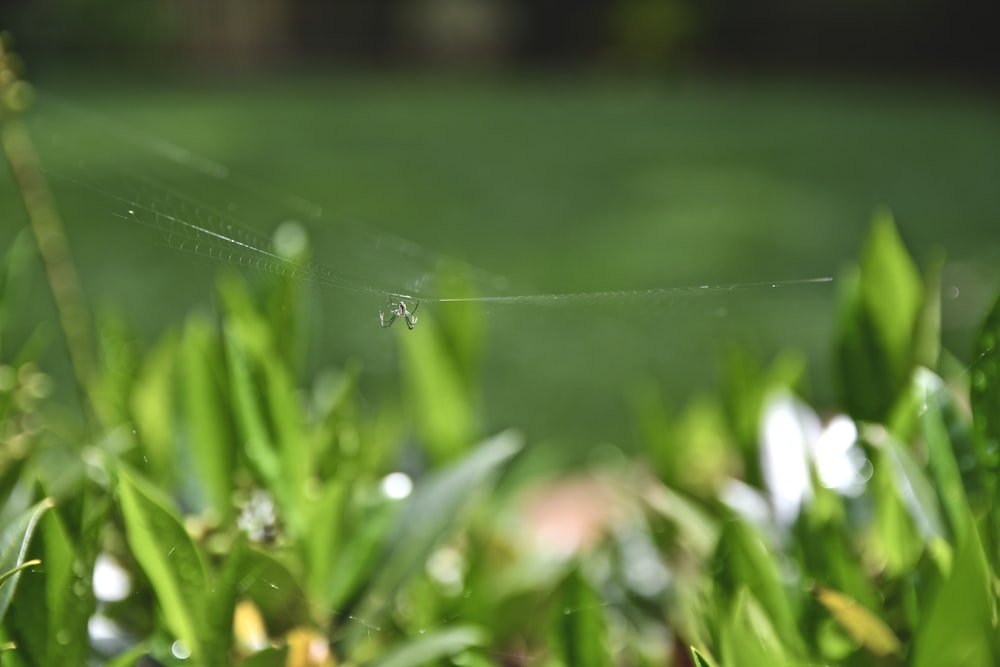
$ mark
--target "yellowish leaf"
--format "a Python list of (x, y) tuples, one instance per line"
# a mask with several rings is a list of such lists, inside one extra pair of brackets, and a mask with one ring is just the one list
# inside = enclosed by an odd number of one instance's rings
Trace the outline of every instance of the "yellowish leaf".
[(902, 653), (902, 645), (897, 636), (883, 621), (857, 601), (843, 593), (816, 584), (811, 592), (817, 599), (831, 614), (852, 638), (868, 650), (878, 656), (885, 656)]

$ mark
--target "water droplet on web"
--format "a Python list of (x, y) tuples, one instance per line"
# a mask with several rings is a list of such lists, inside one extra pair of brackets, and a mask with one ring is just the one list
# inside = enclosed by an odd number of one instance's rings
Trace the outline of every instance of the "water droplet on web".
[(960, 295), (960, 289), (956, 286), (949, 286), (945, 291), (946, 298), (950, 300), (954, 300), (958, 299)]
[(134, 211), (133, 209), (129, 209), (128, 212), (129, 215), (134, 215)]

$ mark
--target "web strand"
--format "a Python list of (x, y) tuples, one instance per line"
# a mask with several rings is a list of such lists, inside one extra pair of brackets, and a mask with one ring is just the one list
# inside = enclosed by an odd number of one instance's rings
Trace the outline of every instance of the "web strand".
[[(324, 206), (298, 194), (276, 188), (267, 183), (238, 172), (219, 162), (195, 153), (184, 147), (101, 115), (46, 91), (41, 98), (54, 110), (93, 127), (97, 132), (199, 177), (206, 177), (252, 201), (263, 201), (276, 206), (286, 215), (290, 213), (301, 215), (312, 221), (324, 221)], [(349, 246), (350, 255), (362, 255), (365, 261), (402, 260), (415, 265), (418, 276), (408, 281), (410, 287), (389, 289), (369, 285), (360, 290), (355, 283), (353, 290), (386, 295), (409, 290), (432, 274), (442, 264), (460, 265), (476, 283), (491, 291), (503, 290), (508, 283), (505, 277), (423, 246), (413, 241), (382, 230), (376, 230), (342, 215), (333, 222), (337, 233)], [(270, 245), (270, 241), (241, 227), (228, 215), (209, 205), (153, 179), (111, 167), (122, 179), (142, 181), (142, 190), (154, 189), (176, 200), (188, 202), (194, 211), (208, 211), (213, 216), (227, 221), (226, 228), (251, 248), (251, 254)], [(212, 224), (199, 225), (186, 214), (171, 211), (190, 231), (199, 226), (215, 230)], [(346, 273), (310, 262), (311, 268), (329, 276)], [(235, 264), (246, 266), (247, 255), (234, 251)], [(116, 199), (131, 204), (135, 202), (104, 192)], [(365, 282), (355, 277), (354, 282)]]
[(800, 279), (692, 286), (677, 286), (624, 290), (607, 290), (586, 292), (545, 293), (469, 296), (460, 297), (430, 293), (419, 290), (378, 287), (362, 276), (349, 274), (317, 262), (299, 262), (281, 255), (266, 238), (241, 226), (231, 217), (208, 204), (146, 177), (132, 176), (139, 182), (138, 191), (133, 198), (122, 197), (54, 170), (46, 170), (50, 175), (101, 195), (117, 203), (113, 217), (132, 223), (137, 223), (160, 232), (166, 245), (176, 250), (204, 257), (240, 268), (265, 272), (313, 284), (392, 299), (401, 299), (440, 304), (475, 303), (512, 306), (551, 306), (607, 302), (656, 301), (666, 298), (714, 295), (753, 289), (779, 288), (832, 282), (834, 277), (824, 276)]
[(452, 303), (471, 302), (513, 305), (536, 305), (541, 306), (568, 303), (633, 300), (654, 300), (665, 297), (688, 296), (699, 294), (717, 294), (757, 288), (775, 288), (822, 283), (828, 283), (834, 280), (830, 275), (811, 278), (761, 282), (752, 282), (716, 285), (705, 285), (681, 287), (667, 287), (627, 290), (613, 290), (585, 292), (536, 294), (466, 297), (449, 297), (422, 299), (420, 300), (439, 303)]
[[(173, 249), (243, 268), (270, 273), (306, 282), (357, 292), (385, 296), (390, 291), (369, 286), (362, 278), (346, 275), (316, 263), (297, 262), (278, 253), (266, 239), (217, 214), (207, 213), (208, 217), (199, 224), (181, 216), (185, 211), (171, 212), (164, 209), (154, 200), (145, 200), (141, 197), (130, 199), (105, 191), (53, 170), (45, 170), (48, 174), (111, 199), (118, 203), (112, 216), (130, 223), (143, 225), (162, 233), (164, 243)], [(204, 217), (207, 212), (196, 207), (193, 214)]]
[[(149, 177), (126, 172), (117, 167), (102, 165), (114, 172), (117, 182), (133, 182), (133, 196), (126, 197), (53, 170), (46, 170), (52, 175), (114, 201), (113, 217), (159, 231), (165, 243), (171, 248), (242, 268), (274, 274), (308, 283), (364, 294), (376, 295), (382, 300), (443, 304), (474, 303), (503, 306), (554, 306), (578, 304), (646, 301), (714, 295), (743, 291), (832, 283), (832, 276), (722, 284), (572, 292), (503, 294), (506, 279), (463, 262), (454, 262), (470, 270), (482, 295), (457, 296), (425, 287), (445, 256), (406, 239), (356, 226), (335, 228), (346, 239), (342, 244), (345, 263), (362, 269), (353, 271), (312, 261), (299, 261), (282, 255), (266, 237), (248, 230), (228, 212)], [(181, 146), (113, 121), (47, 93), (45, 103), (109, 136), (173, 166), (238, 190), (242, 196), (273, 201), (280, 207), (316, 219), (322, 217), (322, 206), (305, 198), (275, 188), (239, 174), (223, 164), (197, 154)], [(409, 261), (407, 278), (396, 281), (375, 275), (369, 267), (389, 265), (396, 271)]]

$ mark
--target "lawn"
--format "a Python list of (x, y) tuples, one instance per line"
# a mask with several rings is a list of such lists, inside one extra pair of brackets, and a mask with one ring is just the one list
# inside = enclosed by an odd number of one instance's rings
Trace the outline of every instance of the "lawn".
[[(193, 305), (211, 301), (213, 276), (221, 268), (164, 247), (161, 236), (115, 217), (124, 201), (150, 195), (169, 213), (206, 220), (210, 210), (225, 210), (237, 223), (267, 237), (283, 219), (303, 220), (311, 234), (313, 259), (368, 285), (401, 285), (434, 269), (429, 252), (444, 253), (508, 279), (507, 293), (578, 292), (753, 283), (837, 275), (858, 249), (874, 209), (888, 205), (917, 258), (947, 252), (945, 338), (959, 356), (967, 357), (971, 329), (997, 279), (1000, 143), (996, 104), (967, 92), (816, 83), (535, 77), (487, 82), (445, 78), (342, 75), (223, 84), (218, 81), (176, 84), (43, 77), (30, 126), (52, 179), (84, 283), (94, 303), (118, 307), (147, 340)], [(812, 362), (817, 401), (828, 402), (828, 354), (834, 293), (828, 284), (772, 289), (758, 287), (710, 297), (593, 301), (487, 308), (482, 348), (486, 423), (498, 427), (515, 424), (536, 435), (628, 444), (630, 394), (638, 383), (653, 380), (674, 402), (716, 385), (719, 353), (736, 339), (765, 358), (781, 348), (801, 348)], [(396, 386), (392, 335), (374, 328), (381, 299), (319, 286), (310, 293), (312, 359), (324, 364), (359, 358), (372, 392)], [(162, 154), (168, 143), (226, 167), (230, 176), (220, 180)], [(374, 246), (377, 232), (393, 232), (423, 248), (404, 257)], [(465, 317), (455, 306), (424, 304), (424, 317)], [(2, 219), (20, 222), (25, 217), (16, 198), (4, 197)], [(348, 220), (366, 225), (360, 240), (341, 232)], [(185, 209), (164, 187), (198, 202)]]

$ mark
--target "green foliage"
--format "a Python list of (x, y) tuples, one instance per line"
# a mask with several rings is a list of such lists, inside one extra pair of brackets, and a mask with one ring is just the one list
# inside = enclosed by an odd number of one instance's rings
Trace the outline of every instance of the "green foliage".
[[(990, 525), (989, 540), (994, 568), (1000, 567), (1000, 509), (997, 505), (1000, 491), (1000, 401), (1000, 354), (997, 349), (1000, 342), (1000, 296), (984, 321), (975, 347), (971, 374), (970, 400), (977, 437), (971, 438), (966, 434), (964, 440), (973, 444), (962, 453), (975, 463), (971, 468), (969, 476), (974, 478), (975, 493), (989, 508)], [(949, 432), (955, 428), (949, 425)]]
[(440, 462), (456, 458), (469, 443), (474, 433), (473, 393), (466, 385), (455, 363), (459, 359), (449, 354), (443, 337), (435, 331), (435, 323), (424, 314), (419, 330), (401, 340), (401, 349), (404, 359), (404, 379), (420, 435), (429, 443), (428, 453)]
[(996, 574), (990, 572), (977, 530), (970, 528), (955, 547), (956, 551), (949, 571), (930, 593), (927, 606), (916, 629), (913, 650), (913, 667), (927, 667), (944, 664), (973, 666), (995, 664), (998, 657)]
[(696, 667), (711, 667), (711, 662), (700, 652), (694, 647), (691, 647), (692, 658)]
[[(821, 421), (801, 397), (805, 364), (789, 351), (768, 364), (737, 348), (726, 358), (723, 396), (697, 399), (676, 412), (666, 406), (653, 381), (634, 392), (639, 456), (547, 480), (537, 470), (504, 476), (526, 444), (511, 430), (488, 438), (478, 431), (476, 375), (482, 324), (473, 310), (448, 320), (423, 311), (418, 329), (390, 331), (400, 344), (405, 404), (364, 405), (357, 387), (364, 370), (351, 366), (302, 385), (293, 369), (297, 309), (276, 318), (273, 304), (231, 278), (220, 282), (221, 314), (194, 317), (143, 352), (122, 320), (104, 319), (94, 420), (77, 420), (38, 390), (38, 370), (16, 356), (0, 399), (0, 485), (8, 498), (0, 514), (0, 634), (5, 664), (148, 664), (406, 667), (410, 665), (713, 665), (993, 666), (999, 658), (996, 487), (1000, 383), (995, 354), (1000, 304), (986, 317), (970, 372), (949, 381), (937, 374), (937, 263), (922, 281), (887, 215), (877, 217), (857, 271), (841, 285), (844, 306), (838, 325), (838, 368), (851, 443)], [(117, 600), (91, 587), (99, 554), (129, 576), (127, 595)], [(775, 512), (778, 485), (803, 470), (802, 493), (788, 519)], [(91, 618), (110, 619), (121, 631), (117, 643), (101, 644), (89, 635)], [(779, 447), (777, 460), (803, 459), (776, 478), (764, 473), (765, 447)], [(387, 475), (404, 469), (415, 483), (411, 494), (387, 493)], [(12, 262), (0, 292), (0, 310), (25, 269)], [(794, 406), (794, 428), (773, 429), (786, 406)], [(832, 469), (845, 465), (853, 482), (830, 481)]]
[(416, 667), (433, 663), (438, 660), (459, 654), (470, 648), (488, 644), (488, 636), (480, 627), (458, 626), (404, 643), (376, 662), (372, 667)]
[(207, 587), (207, 579), (202, 558), (184, 527), (170, 506), (134, 474), (121, 469), (118, 476), (120, 501), (127, 541), (132, 553), (148, 578), (154, 591), (167, 628), (189, 649), (196, 660), (206, 658), (202, 645), (202, 632), (206, 628), (202, 600)]
[(585, 578), (578, 568), (574, 568), (560, 585), (552, 630), (553, 640), (553, 653), (562, 665), (586, 667), (608, 667), (613, 664), (609, 651), (608, 641), (607, 620), (604, 613), (604, 604), (599, 594)]
[(916, 356), (923, 351), (918, 343), (917, 328), (922, 309), (924, 289), (915, 265), (903, 245), (891, 216), (886, 210), (875, 217), (858, 266), (848, 270), (841, 280), (841, 304), (838, 320), (836, 369), (839, 375), (842, 404), (851, 416), (861, 420), (880, 421), (885, 418), (907, 381), (915, 363), (928, 363)]
[(15, 518), (5, 526), (0, 534), (0, 575), (4, 579), (0, 584), (0, 620), (4, 617), (10, 606), (19, 581), (26, 566), (28, 550), (42, 515), (52, 507), (52, 500), (44, 499)]

